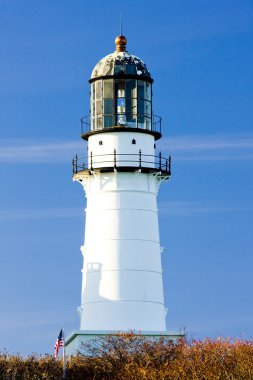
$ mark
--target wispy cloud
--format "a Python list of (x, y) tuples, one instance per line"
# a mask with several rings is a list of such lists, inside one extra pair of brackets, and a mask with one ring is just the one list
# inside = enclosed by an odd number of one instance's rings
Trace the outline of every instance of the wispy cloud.
[(51, 163), (70, 162), (76, 152), (82, 152), (85, 146), (83, 141), (77, 142), (69, 141), (65, 142), (47, 141), (39, 143), (29, 140), (18, 140), (12, 141), (6, 140), (8, 141), (2, 141), (0, 147), (0, 163), (42, 163)]
[(210, 202), (205, 202), (173, 201), (165, 201), (160, 203), (159, 204), (159, 214), (164, 215), (191, 217), (193, 216), (200, 217), (212, 214), (238, 212), (244, 211), (248, 211), (253, 209), (253, 205), (237, 204)]
[[(253, 160), (253, 135), (186, 135), (184, 136), (175, 136), (163, 139), (158, 144), (158, 149), (161, 149), (164, 156), (171, 155), (178, 160), (190, 161), (191, 160), (235, 160), (242, 159)], [(84, 157), (86, 153), (86, 147), (84, 141), (66, 141), (62, 142), (54, 141), (43, 141), (39, 143), (31, 140), (15, 140), (13, 141), (7, 140), (0, 143), (0, 163), (59, 163), (70, 162), (75, 154), (78, 153)], [(110, 153), (110, 147), (107, 152)]]
[(36, 219), (69, 218), (83, 217), (82, 210), (79, 208), (52, 208), (50, 209), (32, 209), (28, 210), (26, 209), (4, 210), (0, 210), (0, 221), (26, 220)]
[(203, 136), (197, 135), (187, 135), (185, 136), (176, 136), (164, 139), (159, 145), (159, 146), (164, 153), (173, 155), (177, 160), (235, 160), (242, 159), (253, 160), (253, 135), (207, 135)]
[[(159, 214), (163, 215), (182, 216), (204, 216), (208, 214), (215, 214), (220, 213), (248, 211), (253, 209), (253, 205), (238, 204), (238, 205), (226, 203), (199, 202), (183, 201), (165, 201), (159, 203)], [(0, 222), (9, 221), (20, 221), (42, 219), (80, 218), (84, 217), (82, 209), (78, 208), (48, 208), (46, 209), (30, 209), (0, 210)]]
[(52, 310), (50, 313), (42, 310), (36, 311), (30, 310), (29, 312), (23, 311), (19, 311), (15, 310), (15, 312), (10, 312), (6, 311), (1, 312), (0, 323), (0, 331), (4, 330), (8, 328), (16, 328), (14, 329), (20, 328), (31, 327), (35, 326), (39, 327), (47, 325), (54, 324), (59, 317), (58, 313), (57, 313)]

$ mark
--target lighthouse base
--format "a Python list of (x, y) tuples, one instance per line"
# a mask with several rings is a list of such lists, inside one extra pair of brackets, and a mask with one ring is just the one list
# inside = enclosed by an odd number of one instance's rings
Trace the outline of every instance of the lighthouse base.
[[(119, 333), (118, 331), (93, 330), (92, 330), (75, 330), (66, 338), (65, 345), (65, 352), (67, 356), (73, 356), (78, 354), (82, 354), (84, 355), (88, 353), (85, 348), (85, 344), (93, 340), (95, 340), (111, 335), (115, 335)], [(180, 333), (164, 331), (163, 332), (155, 331), (144, 331), (142, 332), (137, 332), (136, 335), (144, 336), (144, 337), (152, 339), (158, 339), (161, 337), (168, 339), (175, 342), (179, 339), (185, 337), (185, 333)]]

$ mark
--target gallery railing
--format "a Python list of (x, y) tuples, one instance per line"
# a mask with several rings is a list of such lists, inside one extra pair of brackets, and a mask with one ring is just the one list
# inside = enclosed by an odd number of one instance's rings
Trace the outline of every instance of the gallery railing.
[(81, 118), (81, 134), (84, 135), (88, 133), (116, 127), (137, 129), (152, 132), (156, 134), (161, 135), (161, 124), (162, 120), (160, 116), (154, 115), (141, 114), (133, 113), (106, 113), (102, 114), (97, 114), (91, 118), (89, 114)]
[(122, 168), (132, 170), (142, 169), (145, 170), (160, 172), (170, 176), (171, 174), (171, 157), (167, 158), (162, 157), (161, 151), (158, 155), (150, 155), (144, 154), (139, 150), (138, 154), (118, 154), (115, 149), (114, 152), (110, 154), (94, 155), (90, 151), (89, 157), (85, 159), (77, 156), (72, 160), (73, 170), (73, 175), (86, 170), (92, 171), (94, 169), (106, 169), (104, 168), (118, 169)]

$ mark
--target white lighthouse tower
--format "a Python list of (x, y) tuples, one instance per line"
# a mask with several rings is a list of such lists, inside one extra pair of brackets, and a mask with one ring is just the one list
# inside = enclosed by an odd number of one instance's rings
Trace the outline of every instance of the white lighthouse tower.
[(116, 51), (100, 60), (92, 71), (90, 82), (90, 116), (82, 118), (82, 138), (88, 142), (88, 157), (73, 159), (73, 179), (83, 186), (87, 200), (85, 232), (84, 244), (81, 248), (83, 259), (81, 305), (78, 310), (80, 317), (80, 330), (73, 332), (66, 342), (67, 352), (72, 353), (76, 350), (80, 350), (80, 342), (90, 337), (122, 331), (134, 330), (146, 335), (170, 335), (166, 330), (166, 311), (164, 300), (157, 204), (157, 196), (159, 185), (170, 177), (171, 164), (170, 159), (162, 157), (161, 153), (156, 152), (156, 140), (161, 138), (161, 117), (154, 116), (152, 106), (152, 90), (153, 78), (142, 60), (126, 51), (126, 38), (121, 35), (116, 38)]

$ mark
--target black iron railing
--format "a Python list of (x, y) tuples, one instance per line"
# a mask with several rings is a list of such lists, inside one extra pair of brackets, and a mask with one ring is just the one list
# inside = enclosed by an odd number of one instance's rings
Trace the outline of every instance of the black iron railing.
[(111, 128), (118, 127), (132, 128), (141, 130), (148, 131), (161, 135), (161, 124), (162, 120), (160, 116), (154, 115), (127, 113), (107, 114), (98, 114), (91, 118), (89, 114), (81, 118), (81, 134), (84, 135), (87, 133), (104, 130)]
[(140, 169), (151, 171), (161, 172), (167, 175), (171, 175), (171, 157), (167, 158), (162, 157), (161, 151), (158, 155), (150, 155), (144, 154), (139, 150), (138, 154), (118, 154), (115, 149), (112, 154), (94, 155), (91, 151), (88, 158), (84, 159), (80, 157), (76, 156), (72, 161), (73, 169), (73, 175), (86, 170), (92, 171), (94, 169), (123, 169), (135, 170)]

